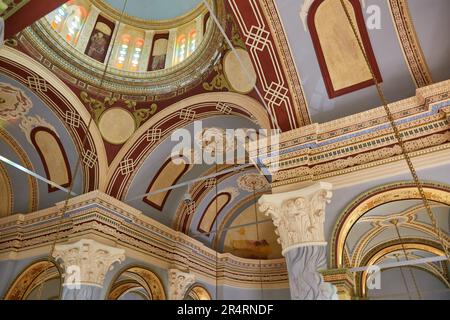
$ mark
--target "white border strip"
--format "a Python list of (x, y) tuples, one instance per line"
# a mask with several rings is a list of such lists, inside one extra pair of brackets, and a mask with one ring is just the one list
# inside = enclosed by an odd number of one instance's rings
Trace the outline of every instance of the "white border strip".
[(77, 194), (49, 180), (30, 170), (6, 158), (0, 155), (0, 161), (2, 161), (7, 164), (17, 169), (22, 171), (27, 174), (32, 176), (54, 187), (67, 193), (69, 193), (69, 191), (72, 196), (77, 196)]
[(366, 271), (370, 268), (375, 267), (377, 267), (381, 269), (379, 270), (384, 269), (396, 267), (407, 266), (422, 264), (448, 260), (447, 259), (446, 256), (438, 256), (434, 257), (424, 258), (418, 259), (401, 261), (397, 262), (386, 263), (378, 265), (374, 265), (370, 266), (360, 267), (349, 269), (350, 272), (361, 272)]

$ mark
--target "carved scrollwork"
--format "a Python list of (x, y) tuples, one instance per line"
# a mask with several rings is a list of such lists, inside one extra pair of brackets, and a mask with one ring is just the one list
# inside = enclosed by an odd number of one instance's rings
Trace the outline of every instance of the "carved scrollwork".
[(74, 283), (96, 285), (102, 286), (106, 275), (108, 271), (112, 270), (114, 262), (121, 262), (125, 260), (124, 250), (104, 245), (93, 240), (83, 239), (75, 243), (66, 245), (57, 245), (53, 254), (54, 259), (60, 262), (65, 271), (64, 278), (64, 284), (72, 284)]
[(204, 84), (203, 82), (203, 88), (208, 91), (220, 90), (227, 89), (228, 91), (232, 91), (228, 82), (223, 72), (223, 68), (222, 63), (218, 63), (215, 67), (214, 65), (214, 71), (217, 73), (211, 81), (210, 83), (205, 82)]
[(265, 195), (259, 201), (259, 210), (272, 218), (274, 224), (276, 228), (276, 234), (279, 235), (278, 241), (282, 246), (284, 252), (289, 248), (295, 245), (301, 244), (325, 242), (323, 227), (325, 218), (325, 214), (326, 204), (329, 203), (332, 196), (331, 185), (323, 183), (319, 183), (303, 190), (282, 194)]
[(170, 285), (169, 292), (169, 300), (183, 300), (188, 288), (195, 283), (195, 276), (189, 273), (183, 272), (177, 269), (170, 269), (169, 272)]

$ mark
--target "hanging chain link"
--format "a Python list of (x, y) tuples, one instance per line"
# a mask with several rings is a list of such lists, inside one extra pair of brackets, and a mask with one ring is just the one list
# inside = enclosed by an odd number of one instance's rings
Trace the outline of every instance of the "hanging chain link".
[(356, 27), (344, 2), (344, 0), (340, 0), (341, 4), (354, 35), (358, 43), (359, 48), (363, 55), (367, 66), (375, 83), (378, 94), (390, 124), (394, 132), (394, 134), (402, 151), (402, 154), (407, 164), (425, 208), (433, 227), (435, 233), (442, 247), (447, 260), (450, 261), (447, 244), (438, 225), (438, 223), (432, 211), (424, 190), (423, 185), (417, 174), (407, 149), (401, 136), (400, 131), (396, 123), (393, 115), (389, 107), (386, 99), (366, 53), (358, 33)]
[[(404, 244), (404, 242), (401, 236), (398, 225), (398, 220), (393, 220), (395, 221), (391, 221), (391, 222), (394, 226), (398, 237), (400, 242), (401, 247), (406, 261), (410, 261), (409, 260), (406, 248)], [(408, 268), (413, 281), (414, 286), (417, 292), (418, 298), (420, 301), (422, 298), (421, 294), (417, 283), (416, 278), (413, 272), (411, 264)], [(406, 286), (408, 285), (405, 282)]]

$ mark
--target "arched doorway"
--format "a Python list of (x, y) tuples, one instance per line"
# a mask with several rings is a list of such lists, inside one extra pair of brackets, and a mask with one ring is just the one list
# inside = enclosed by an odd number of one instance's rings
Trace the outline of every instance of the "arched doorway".
[(33, 263), (22, 271), (12, 284), (5, 296), (4, 300), (56, 300), (60, 298), (62, 285), (62, 279), (60, 269), (51, 261), (39, 261)]
[(162, 283), (158, 276), (154, 272), (142, 267), (128, 267), (118, 275), (112, 283), (111, 287), (108, 294), (108, 300), (165, 300), (166, 297)]
[(184, 300), (211, 300), (211, 296), (207, 290), (202, 286), (197, 284), (194, 284), (194, 285), (190, 287), (185, 296)]

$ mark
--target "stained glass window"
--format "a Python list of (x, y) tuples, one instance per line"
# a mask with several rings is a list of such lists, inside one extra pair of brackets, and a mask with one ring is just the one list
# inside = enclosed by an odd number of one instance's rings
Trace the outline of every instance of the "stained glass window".
[(197, 35), (196, 30), (194, 30), (190, 32), (189, 37), (189, 43), (188, 56), (192, 54), (195, 50), (197, 45)]
[(129, 48), (130, 41), (130, 37), (129, 35), (126, 35), (122, 36), (122, 41), (119, 48), (117, 60), (117, 65), (115, 65), (119, 68), (123, 68), (127, 57)]
[(144, 42), (142, 39), (139, 39), (135, 41), (135, 44), (132, 58), (131, 63), (131, 69), (132, 71), (136, 71), (138, 69), (139, 63), (141, 57), (142, 51), (142, 49)]
[(67, 16), (67, 4), (63, 4), (63, 5), (51, 13), (51, 25), (53, 29), (59, 32), (61, 30), (61, 26), (62, 26)]
[(175, 64), (182, 62), (186, 57), (187, 53), (187, 47), (186, 49), (187, 43), (186, 36), (183, 34), (179, 36), (177, 42), (177, 48), (175, 58)]
[(85, 19), (87, 15), (86, 10), (81, 6), (73, 4), (72, 5), (70, 1), (52, 12), (48, 17), (52, 28), (63, 36), (66, 41), (73, 44), (76, 44), (80, 32)]

